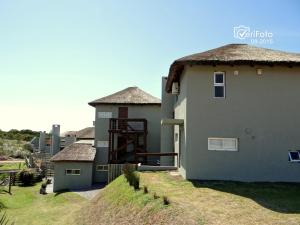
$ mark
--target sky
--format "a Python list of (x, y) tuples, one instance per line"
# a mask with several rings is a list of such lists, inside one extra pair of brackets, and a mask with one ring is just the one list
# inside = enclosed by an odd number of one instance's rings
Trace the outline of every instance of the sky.
[[(231, 43), (248, 43), (263, 47), (300, 53), (300, 1), (295, 0), (275, 1), (226, 1), (226, 5), (223, 1), (168, 0), (50, 0), (0, 0), (0, 130), (21, 129), (32, 129), (38, 131), (49, 131), (53, 123), (61, 125), (61, 131), (78, 130), (92, 125), (94, 118), (94, 108), (86, 104), (91, 101), (118, 91), (130, 86), (137, 86), (157, 97), (161, 97), (161, 76), (167, 76), (170, 64), (176, 59), (191, 54), (207, 50)], [(272, 35), (265, 38), (252, 38), (239, 39), (234, 37), (233, 28), (241, 25), (248, 27), (253, 31), (267, 32)]]

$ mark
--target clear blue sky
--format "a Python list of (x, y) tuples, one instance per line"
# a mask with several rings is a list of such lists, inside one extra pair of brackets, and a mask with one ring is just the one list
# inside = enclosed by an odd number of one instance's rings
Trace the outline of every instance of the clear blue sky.
[(180, 0), (123, 0), (92, 1), (76, 0), (1, 0), (0, 5), (0, 87), (0, 130), (29, 128), (39, 130), (49, 130), (52, 123), (62, 124), (62, 130), (74, 130), (93, 125), (94, 111), (87, 102), (130, 86), (137, 86), (160, 98), (161, 88), (161, 76), (167, 75), (170, 64), (177, 58), (193, 53), (199, 52), (230, 43), (241, 42), (233, 38), (233, 26), (245, 25), (254, 29), (267, 30), (273, 33), (274, 43), (259, 46), (295, 52), (300, 52), (300, 1), (293, 0), (279, 1), (204, 1)]

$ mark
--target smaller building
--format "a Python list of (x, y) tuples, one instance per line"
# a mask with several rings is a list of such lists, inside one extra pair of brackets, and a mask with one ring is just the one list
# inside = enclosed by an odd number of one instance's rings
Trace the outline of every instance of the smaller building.
[(96, 153), (95, 149), (90, 142), (86, 143), (82, 141), (74, 143), (66, 147), (51, 158), (54, 165), (54, 172), (55, 176), (53, 190), (55, 192), (62, 190), (70, 189), (74, 189), (87, 188), (92, 186), (93, 180), (93, 162), (95, 158)]

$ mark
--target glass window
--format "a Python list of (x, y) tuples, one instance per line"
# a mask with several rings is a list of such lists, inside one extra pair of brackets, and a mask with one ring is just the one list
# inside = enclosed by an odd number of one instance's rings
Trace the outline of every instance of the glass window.
[(225, 98), (225, 73), (223, 72), (215, 72), (214, 75), (214, 97), (217, 98)]

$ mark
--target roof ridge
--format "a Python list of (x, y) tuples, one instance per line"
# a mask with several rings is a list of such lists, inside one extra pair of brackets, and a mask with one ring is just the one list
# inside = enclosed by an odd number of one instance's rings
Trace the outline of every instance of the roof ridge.
[(144, 91), (138, 87), (136, 86), (132, 86), (134, 87), (128, 87), (124, 89), (114, 93), (95, 100), (91, 102), (88, 103), (89, 105), (94, 106), (100, 104), (154, 104), (156, 105), (161, 104), (161, 100), (158, 98)]

